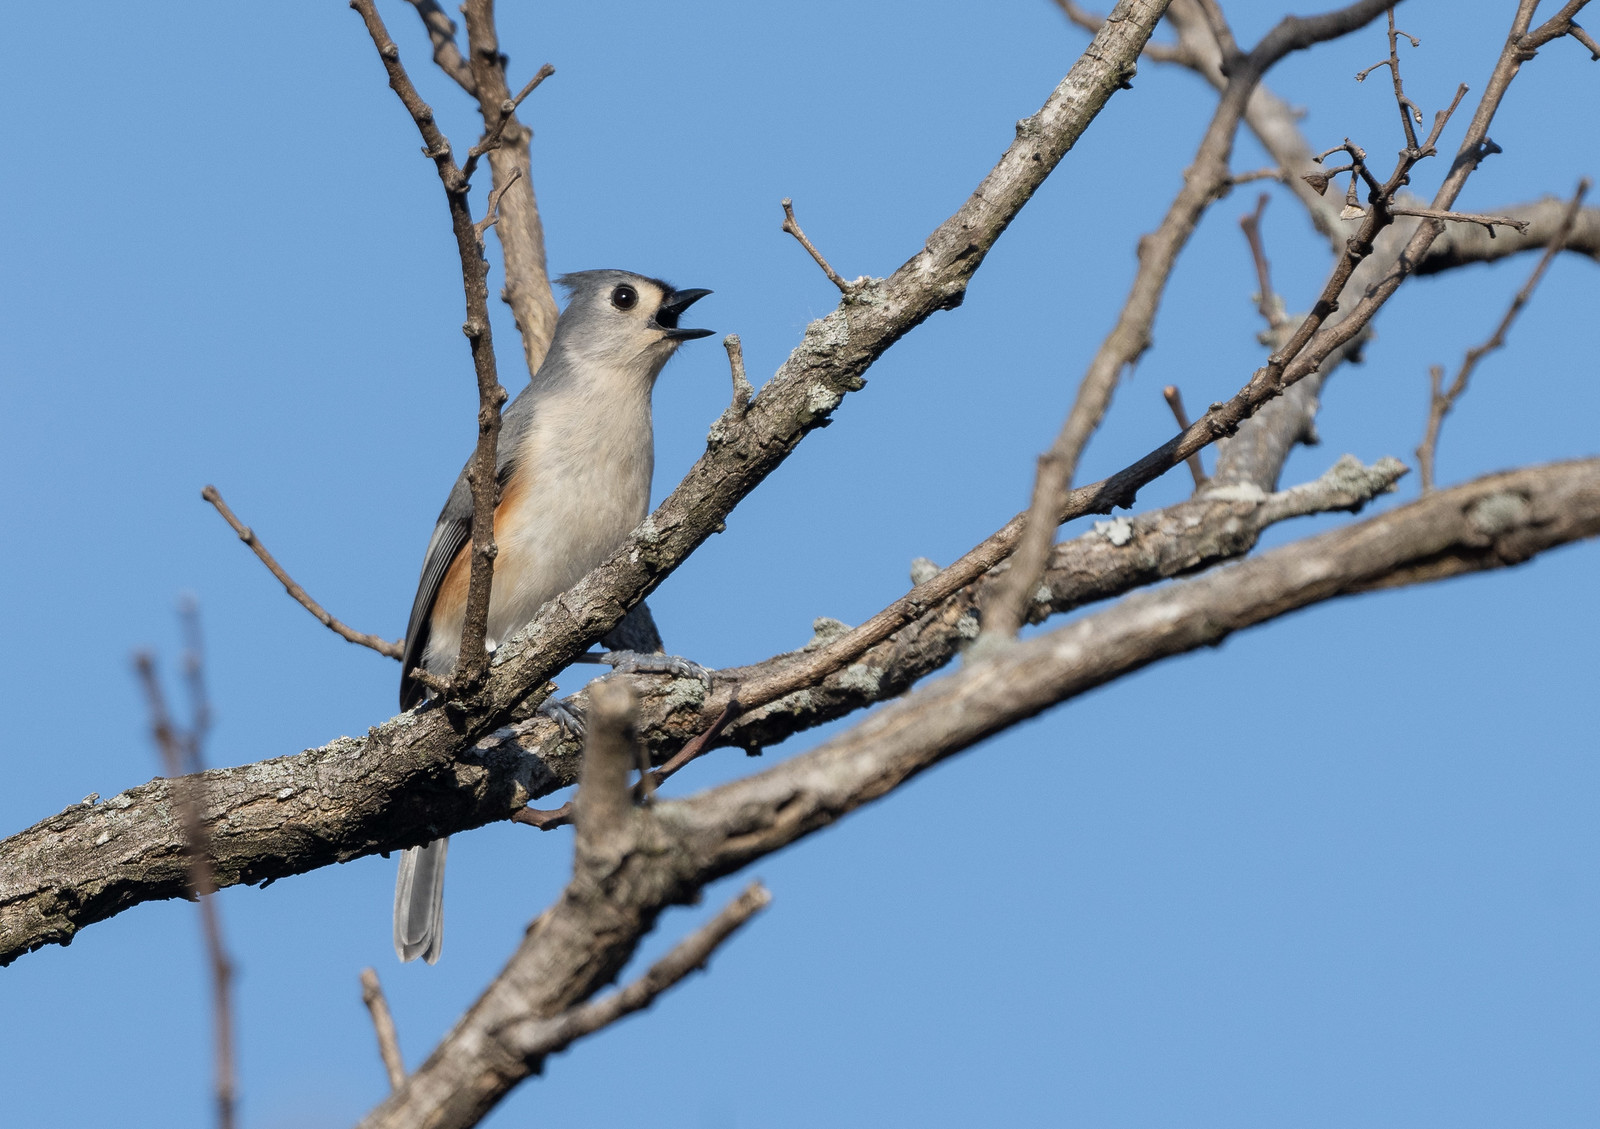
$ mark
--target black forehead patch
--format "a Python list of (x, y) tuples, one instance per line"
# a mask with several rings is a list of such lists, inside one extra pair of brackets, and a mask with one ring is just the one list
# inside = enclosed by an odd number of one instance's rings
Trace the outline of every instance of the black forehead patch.
[(673, 293), (674, 289), (671, 284), (663, 280), (619, 269), (596, 269), (567, 273), (555, 279), (555, 283), (566, 289), (571, 296), (580, 292), (597, 291), (621, 283), (645, 283), (654, 285), (667, 294)]

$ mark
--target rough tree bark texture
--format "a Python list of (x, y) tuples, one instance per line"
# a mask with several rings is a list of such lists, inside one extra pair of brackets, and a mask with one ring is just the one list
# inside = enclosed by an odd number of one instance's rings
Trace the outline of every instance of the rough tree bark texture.
[[(663, 908), (693, 900), (706, 884), (830, 824), (944, 759), (1060, 702), (1163, 658), (1216, 644), (1233, 632), (1337, 596), (1515, 564), (1557, 544), (1600, 534), (1600, 459), (1509, 472), (1436, 494), (1394, 511), (1150, 593), (1145, 593), (974, 663), (878, 711), (841, 736), (768, 771), (680, 800), (632, 809), (614, 802), (606, 812), (600, 842), (586, 842), (581, 816), (574, 879), (560, 899), (537, 919), (505, 968), (408, 1082), (362, 1121), (361, 1129), (471, 1126), (518, 1081), (542, 1067), (542, 1051), (517, 1045), (510, 1033), (568, 1010), (616, 976)], [(586, 763), (584, 790), (591, 787), (593, 767)]]

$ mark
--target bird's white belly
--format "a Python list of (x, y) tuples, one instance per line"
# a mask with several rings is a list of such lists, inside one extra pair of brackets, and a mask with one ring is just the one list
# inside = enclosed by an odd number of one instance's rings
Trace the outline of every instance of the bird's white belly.
[(644, 517), (648, 506), (648, 477), (641, 483), (596, 470), (558, 479), (545, 489), (538, 481), (497, 524), (508, 531), (499, 536), (487, 631), (492, 646), (501, 643), (533, 619), (545, 602), (565, 591), (613, 552)]
[[(648, 386), (617, 392), (591, 388), (542, 400), (535, 419), (518, 444), (515, 471), (505, 486), (495, 520), (496, 554), (487, 630), (489, 646), (499, 646), (533, 619), (543, 604), (566, 590), (617, 549), (647, 513), (654, 459)], [(434, 617), (423, 664), (432, 672), (447, 676), (460, 652), (463, 612), (453, 607), (450, 613)]]

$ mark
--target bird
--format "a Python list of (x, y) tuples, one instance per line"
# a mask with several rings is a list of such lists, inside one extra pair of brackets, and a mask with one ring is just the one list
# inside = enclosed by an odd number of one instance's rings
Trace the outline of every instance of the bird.
[[(494, 512), (495, 555), (486, 642), (490, 651), (532, 620), (544, 603), (566, 590), (618, 548), (647, 515), (653, 467), (652, 392), (660, 372), (684, 342), (709, 336), (713, 330), (679, 327), (681, 313), (712, 291), (675, 288), (665, 281), (628, 271), (609, 269), (573, 272), (555, 280), (570, 294), (545, 358), (529, 383), (503, 412), (495, 466), (500, 496)], [(464, 468), (441, 511), (427, 549), (404, 641), (399, 706), (406, 711), (425, 703), (429, 690), (410, 674), (416, 667), (448, 679), (459, 657), (469, 582), (472, 494)], [(437, 962), (442, 944), (442, 892), (448, 837), (403, 851), (394, 902), (394, 946), (401, 961)], [(661, 641), (646, 605), (640, 603), (601, 641), (615, 669), (689, 671), (706, 675), (698, 665), (660, 655)], [(568, 722), (572, 714), (559, 707), (546, 711)]]

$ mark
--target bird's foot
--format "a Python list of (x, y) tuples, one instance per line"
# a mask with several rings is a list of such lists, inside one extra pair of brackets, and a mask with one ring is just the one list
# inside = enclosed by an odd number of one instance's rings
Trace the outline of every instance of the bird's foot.
[(553, 720), (567, 737), (576, 740), (582, 740), (586, 732), (586, 725), (582, 709), (570, 699), (558, 700), (552, 696), (541, 703), (537, 710), (539, 715)]
[(614, 673), (635, 674), (668, 674), (674, 677), (698, 679), (709, 690), (712, 685), (712, 671), (699, 664), (679, 656), (623, 650), (608, 652), (601, 656), (601, 661), (612, 667)]

